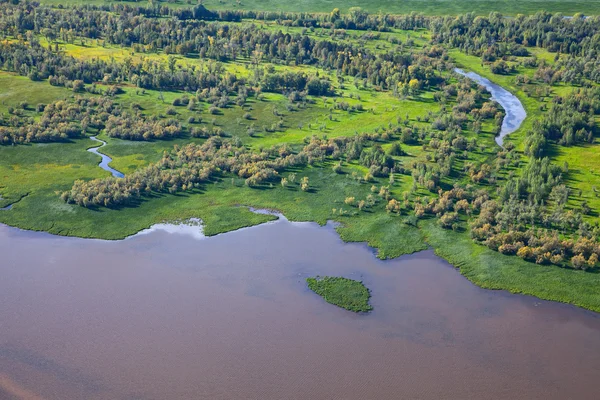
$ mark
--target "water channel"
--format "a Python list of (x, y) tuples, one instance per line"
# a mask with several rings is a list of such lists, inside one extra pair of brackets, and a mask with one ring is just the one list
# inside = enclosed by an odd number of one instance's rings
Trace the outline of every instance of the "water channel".
[(455, 72), (468, 78), (485, 87), (491, 94), (491, 98), (503, 107), (505, 114), (499, 135), (495, 139), (497, 144), (502, 147), (504, 138), (517, 130), (525, 119), (527, 115), (523, 105), (517, 97), (502, 87), (479, 75), (473, 72), (466, 72), (456, 67)]
[(88, 151), (97, 155), (101, 156), (101, 162), (97, 165), (106, 171), (110, 172), (114, 177), (119, 178), (123, 178), (124, 174), (109, 166), (109, 164), (112, 160), (112, 158), (100, 152), (99, 149), (107, 145), (107, 143), (93, 136), (90, 139), (97, 142), (100, 142), (102, 145), (88, 149)]

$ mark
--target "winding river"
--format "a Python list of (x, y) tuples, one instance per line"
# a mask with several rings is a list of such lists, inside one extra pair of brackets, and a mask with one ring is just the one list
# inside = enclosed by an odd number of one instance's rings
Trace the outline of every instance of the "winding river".
[(527, 116), (525, 109), (519, 99), (513, 94), (502, 87), (479, 75), (473, 72), (467, 72), (456, 67), (455, 72), (472, 80), (485, 87), (491, 94), (491, 98), (497, 102), (502, 106), (506, 113), (502, 124), (500, 133), (495, 139), (497, 144), (502, 147), (504, 138), (518, 129)]
[(88, 149), (89, 152), (99, 155), (102, 159), (100, 163), (98, 164), (100, 168), (111, 173), (114, 177), (119, 178), (123, 178), (124, 174), (109, 166), (109, 164), (112, 160), (112, 158), (100, 152), (99, 149), (105, 146), (107, 143), (93, 136), (90, 139), (97, 142), (100, 142), (102, 145)]

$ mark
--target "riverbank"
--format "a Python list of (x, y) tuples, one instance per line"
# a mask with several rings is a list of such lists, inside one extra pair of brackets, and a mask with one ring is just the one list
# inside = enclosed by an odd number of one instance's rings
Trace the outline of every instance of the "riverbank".
[[(457, 268), (463, 276), (473, 283), (485, 289), (496, 290), (505, 290), (512, 293), (530, 295), (541, 299), (571, 304), (600, 313), (600, 274), (529, 263), (514, 256), (506, 256), (474, 243), (466, 234), (442, 229), (434, 219), (420, 221), (417, 227), (409, 226), (396, 220), (391, 222), (381, 220), (380, 224), (374, 223), (368, 230), (362, 230), (350, 221), (345, 222), (332, 224), (339, 237), (346, 243), (365, 243), (379, 259), (394, 259), (403, 255), (418, 253), (430, 248), (439, 256)], [(293, 226), (298, 222), (311, 222), (304, 220), (295, 220), (273, 212), (265, 213), (239, 206), (230, 209), (244, 216), (237, 219), (238, 225), (231, 225), (229, 230), (215, 231), (211, 224), (212, 229), (207, 230), (205, 225), (195, 218), (192, 223), (175, 224), (169, 223), (155, 224), (126, 238), (127, 240), (158, 232), (183, 234), (197, 239), (230, 234), (244, 228), (256, 227), (267, 222), (277, 221), (289, 223)], [(369, 240), (359, 240), (368, 236), (370, 232), (378, 232)], [(209, 221), (215, 221), (214, 215)], [(317, 225), (326, 225), (326, 221)], [(376, 245), (382, 243), (381, 248)], [(244, 219), (246, 215), (251, 218)]]
[(492, 94), (492, 100), (496, 101), (504, 109), (506, 114), (503, 120), (500, 132), (495, 140), (500, 147), (504, 147), (503, 144), (505, 138), (520, 129), (527, 116), (525, 109), (519, 99), (513, 94), (488, 79), (481, 76), (473, 72), (467, 72), (456, 67), (455, 72), (470, 79), (483, 86)]

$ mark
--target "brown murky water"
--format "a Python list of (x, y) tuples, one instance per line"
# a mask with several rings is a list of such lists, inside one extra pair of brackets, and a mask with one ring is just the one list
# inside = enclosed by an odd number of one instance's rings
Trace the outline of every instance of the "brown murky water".
[[(157, 231), (118, 242), (64, 238), (0, 227), (0, 399), (11, 399), (405, 399), (598, 399), (600, 395), (600, 316), (573, 307), (510, 294), (479, 289), (460, 276), (457, 271), (428, 251), (388, 262), (378, 261), (364, 245), (342, 243), (333, 229), (281, 221), (200, 241), (192, 236)], [(364, 281), (373, 291), (371, 315), (356, 315), (325, 303), (306, 288), (304, 277), (318, 274), (342, 275)]]

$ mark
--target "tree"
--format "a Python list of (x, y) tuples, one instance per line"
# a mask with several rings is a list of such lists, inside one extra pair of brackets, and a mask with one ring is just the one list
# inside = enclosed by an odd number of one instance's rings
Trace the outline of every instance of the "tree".
[(340, 9), (338, 8), (334, 8), (330, 14), (330, 15), (332, 22), (340, 18)]
[(301, 190), (306, 192), (307, 191), (309, 190), (309, 178), (305, 176), (305, 177), (302, 178), (301, 183)]
[(570, 191), (568, 187), (563, 184), (559, 184), (561, 185), (554, 186), (550, 194), (550, 199), (553, 200), (558, 207), (565, 205), (567, 203)]
[(352, 20), (357, 24), (361, 24), (365, 22), (368, 16), (368, 13), (361, 8), (359, 7), (351, 7), (349, 10)]
[(396, 213), (400, 214), (401, 210), (401, 204), (395, 199), (391, 199), (386, 206), (386, 211), (389, 213), (393, 212)]
[(571, 258), (571, 262), (574, 268), (579, 269), (586, 269), (586, 258), (581, 254), (577, 254)]
[(439, 222), (440, 226), (444, 228), (445, 229), (451, 229), (453, 225), (457, 220), (457, 214), (455, 213), (445, 213), (440, 217)]
[(533, 249), (531, 247), (527, 246), (522, 246), (517, 252), (517, 256), (525, 260), (532, 260), (534, 257)]
[(79, 92), (83, 91), (85, 86), (83, 81), (81, 80), (75, 80), (74, 82), (73, 80), (72, 88), (73, 92)]
[(413, 78), (409, 81), (408, 86), (410, 90), (410, 92), (413, 96), (418, 95), (419, 92), (421, 87), (421, 82), (420, 84), (419, 80)]
[(405, 154), (401, 146), (398, 142), (394, 142), (390, 147), (388, 150), (388, 155), (393, 156), (401, 156)]

